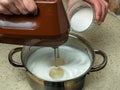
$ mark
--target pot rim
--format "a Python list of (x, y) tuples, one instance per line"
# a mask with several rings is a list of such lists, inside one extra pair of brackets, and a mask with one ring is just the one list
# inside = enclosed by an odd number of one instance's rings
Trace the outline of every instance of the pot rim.
[(57, 80), (58, 81), (45, 80), (41, 78), (38, 77), (34, 74), (28, 69), (23, 61), (24, 61), (22, 57), (22, 55), (24, 52), (22, 51), (24, 51), (26, 47), (34, 47), (32, 46), (25, 46), (22, 48), (21, 55), (21, 60), (26, 71), (27, 72), (31, 75), (35, 77), (33, 78), (39, 79), (39, 81), (43, 80), (41, 81), (54, 82), (65, 82), (77, 79), (82, 77), (88, 73), (89, 73), (89, 72), (91, 69), (95, 59), (95, 56), (94, 49), (93, 49), (88, 41), (82, 37), (76, 34), (72, 33), (71, 34), (70, 32), (69, 37), (73, 37), (83, 42), (89, 49), (91, 53), (91, 56), (92, 60), (88, 69), (81, 75), (77, 77), (66, 80), (59, 80), (61, 81)]

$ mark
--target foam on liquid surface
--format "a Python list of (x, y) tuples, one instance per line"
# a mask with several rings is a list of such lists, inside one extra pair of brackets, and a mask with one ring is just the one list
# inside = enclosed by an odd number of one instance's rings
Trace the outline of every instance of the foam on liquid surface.
[(39, 78), (49, 81), (62, 81), (72, 79), (78, 77), (87, 71), (90, 66), (91, 63), (90, 60), (89, 56), (83, 52), (74, 48), (73, 48), (66, 46), (60, 46), (59, 48), (60, 56), (64, 61), (65, 59), (65, 64), (60, 66), (58, 66), (64, 70), (64, 74), (62, 78), (56, 79), (50, 77), (49, 73), (50, 71), (54, 66), (51, 65), (51, 63), (54, 59), (54, 51), (52, 48), (44, 47), (46, 48), (41, 48), (37, 50), (30, 56), (28, 61), (27, 63), (27, 67), (30, 71), (31, 72)]

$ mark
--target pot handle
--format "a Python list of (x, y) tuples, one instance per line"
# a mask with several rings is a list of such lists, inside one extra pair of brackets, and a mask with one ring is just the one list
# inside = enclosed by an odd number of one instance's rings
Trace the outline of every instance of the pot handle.
[(8, 59), (11, 65), (15, 66), (16, 67), (24, 67), (24, 65), (15, 61), (13, 58), (13, 55), (18, 52), (22, 51), (22, 47), (18, 47), (13, 49), (9, 52), (8, 57)]
[(106, 66), (107, 62), (107, 57), (106, 53), (100, 50), (94, 50), (95, 54), (98, 54), (102, 56), (103, 58), (102, 64), (101, 62), (99, 65), (97, 65), (92, 67), (90, 71), (91, 72), (93, 72), (98, 71), (102, 69)]

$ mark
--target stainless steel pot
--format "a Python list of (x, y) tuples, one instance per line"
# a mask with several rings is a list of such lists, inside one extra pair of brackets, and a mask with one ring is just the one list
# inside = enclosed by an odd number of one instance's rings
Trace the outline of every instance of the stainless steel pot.
[[(68, 40), (64, 45), (67, 46), (75, 48), (79, 50), (79, 49), (86, 53), (89, 57), (91, 61), (91, 64), (88, 70), (84, 73), (78, 77), (77, 78), (73, 78), (69, 80), (59, 81), (54, 82), (45, 80), (42, 79), (37, 77), (30, 71), (29, 70), (26, 66), (27, 62), (28, 62), (28, 58), (37, 50), (43, 47), (30, 46), (18, 47), (10, 51), (9, 56), (8, 56), (10, 64), (11, 64), (16, 67), (24, 67), (26, 71), (28, 78), (28, 80), (30, 84), (33, 89), (34, 90), (81, 90), (83, 88), (84, 84), (85, 77), (89, 72), (93, 72), (98, 71), (102, 69), (106, 66), (107, 62), (107, 57), (105, 53), (103, 51), (99, 50), (94, 50), (86, 40), (79, 36), (75, 34), (70, 34)], [(103, 62), (98, 65), (94, 66), (93, 67), (93, 62), (94, 64), (96, 54), (98, 54), (102, 56), (103, 57), (102, 61)], [(21, 63), (15, 62), (17, 61), (13, 59), (13, 55), (18, 52), (21, 52), (21, 59), (22, 63)]]

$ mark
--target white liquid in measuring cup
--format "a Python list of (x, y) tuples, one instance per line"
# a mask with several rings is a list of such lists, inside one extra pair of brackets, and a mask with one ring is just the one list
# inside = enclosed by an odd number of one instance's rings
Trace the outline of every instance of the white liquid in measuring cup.
[(39, 78), (44, 79), (42, 80), (53, 81), (62, 81), (72, 79), (78, 77), (84, 73), (88, 70), (91, 64), (91, 61), (88, 55), (82, 51), (80, 50), (78, 50), (74, 48), (66, 46), (60, 46), (59, 49), (60, 57), (64, 59), (62, 60), (65, 60), (65, 64), (60, 66), (58, 66), (64, 70), (64, 74), (61, 78), (55, 79), (51, 78), (49, 74), (50, 71), (54, 66), (51, 65), (51, 63), (54, 59), (54, 52), (53, 48), (47, 47), (41, 48), (35, 51), (29, 58), (27, 63), (27, 67), (29, 70), (31, 72), (36, 76)]
[(72, 17), (70, 21), (71, 28), (75, 31), (80, 32), (87, 30), (93, 21), (93, 9), (91, 8), (81, 8), (80, 10), (75, 13)]

